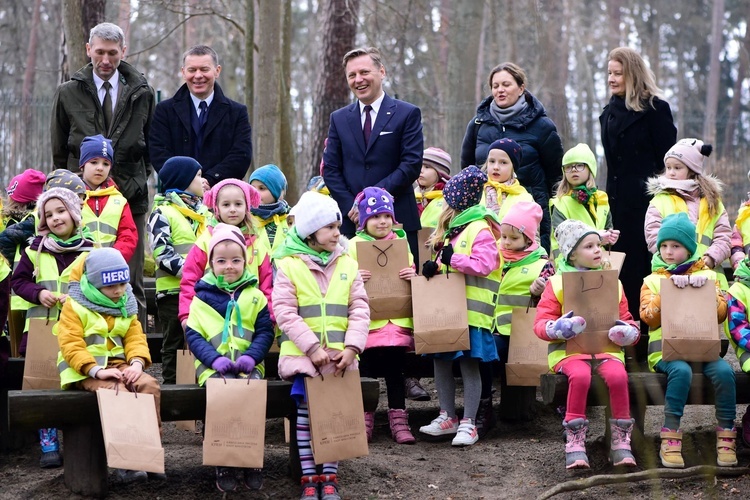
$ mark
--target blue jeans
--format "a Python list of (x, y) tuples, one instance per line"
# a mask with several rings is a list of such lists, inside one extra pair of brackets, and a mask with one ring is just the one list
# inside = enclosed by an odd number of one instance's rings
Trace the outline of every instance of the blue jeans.
[[(655, 367), (656, 371), (667, 374), (667, 387), (665, 397), (665, 410), (664, 427), (673, 430), (678, 430), (690, 389), (692, 377), (691, 365), (687, 362), (680, 360), (668, 361), (660, 360)], [(710, 380), (714, 387), (715, 397), (716, 416), (719, 426), (723, 428), (733, 428), (736, 415), (736, 401), (735, 374), (727, 362), (722, 359), (701, 364), (703, 374)]]

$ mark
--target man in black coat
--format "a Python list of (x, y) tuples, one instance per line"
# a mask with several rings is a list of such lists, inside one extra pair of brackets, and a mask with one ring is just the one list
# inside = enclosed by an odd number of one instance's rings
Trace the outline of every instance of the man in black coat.
[(198, 45), (187, 50), (183, 57), (182, 73), (185, 83), (172, 98), (159, 103), (156, 107), (149, 135), (149, 148), (152, 164), (158, 172), (166, 160), (174, 156), (188, 156), (197, 160), (202, 166), (202, 174), (210, 186), (228, 178), (243, 179), (247, 173), (252, 159), (251, 129), (246, 106), (226, 98), (216, 80), (221, 71), (216, 52), (208, 46)]

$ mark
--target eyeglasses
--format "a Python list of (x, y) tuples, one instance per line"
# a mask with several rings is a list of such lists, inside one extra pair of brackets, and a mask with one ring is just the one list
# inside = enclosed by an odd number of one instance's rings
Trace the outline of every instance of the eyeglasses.
[(583, 163), (575, 163), (577, 164), (573, 164), (565, 165), (563, 168), (565, 172), (574, 172), (572, 171), (578, 172), (582, 171), (587, 168), (587, 164)]

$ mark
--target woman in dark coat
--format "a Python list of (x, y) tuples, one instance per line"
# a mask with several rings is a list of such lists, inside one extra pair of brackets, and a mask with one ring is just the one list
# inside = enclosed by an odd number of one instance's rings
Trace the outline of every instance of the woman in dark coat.
[[(620, 230), (620, 237), (613, 249), (627, 254), (620, 276), (631, 313), (638, 318), (640, 290), (644, 277), (651, 272), (651, 256), (646, 245), (644, 231), (644, 221), (650, 197), (646, 192), (646, 180), (664, 169), (664, 155), (676, 142), (676, 132), (669, 104), (661, 99), (661, 91), (656, 85), (653, 73), (647, 66), (638, 53), (629, 48), (621, 47), (610, 51), (608, 66), (608, 83), (612, 96), (600, 117), (601, 129), (601, 139), (607, 163), (607, 189), (614, 228)], [(639, 342), (644, 348), (648, 342)]]
[(515, 172), (519, 181), (531, 194), (544, 211), (540, 231), (541, 243), (549, 253), (550, 244), (549, 240), (550, 230), (549, 201), (553, 186), (562, 176), (561, 163), (564, 152), (555, 124), (547, 115), (543, 105), (526, 88), (526, 76), (523, 70), (515, 64), (507, 62), (492, 68), (488, 80), (492, 95), (485, 98), (477, 108), (476, 116), (469, 122), (463, 142), (461, 154), (461, 168), (471, 165), (481, 166), (486, 160), (490, 144), (501, 138), (511, 138), (522, 146), (521, 166)]

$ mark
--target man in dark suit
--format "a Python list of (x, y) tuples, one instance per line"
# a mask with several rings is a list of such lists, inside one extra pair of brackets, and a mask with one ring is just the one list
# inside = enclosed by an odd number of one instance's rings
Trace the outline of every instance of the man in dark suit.
[(388, 191), (395, 198), (394, 209), (397, 222), (403, 225), (413, 255), (418, 255), (417, 242), (417, 232), (421, 227), (412, 185), (419, 176), (422, 164), (423, 138), (420, 109), (413, 105), (390, 97), (382, 90), (382, 82), (386, 75), (379, 51), (375, 48), (358, 48), (348, 52), (343, 59), (348, 85), (358, 101), (332, 113), (327, 143), (324, 154), (323, 176), (327, 187), (343, 213), (348, 214), (349, 219), (344, 220), (341, 231), (345, 236), (354, 236), (358, 222), (358, 212), (354, 200), (357, 194), (367, 186), (378, 186)]
[(152, 164), (158, 172), (166, 160), (174, 156), (188, 156), (197, 160), (202, 166), (202, 174), (211, 186), (227, 178), (244, 179), (250, 166), (252, 155), (251, 128), (246, 106), (226, 98), (216, 80), (221, 71), (216, 52), (208, 46), (198, 45), (187, 50), (183, 57), (182, 73), (185, 83), (172, 98), (159, 103), (156, 107), (149, 135), (149, 148)]

